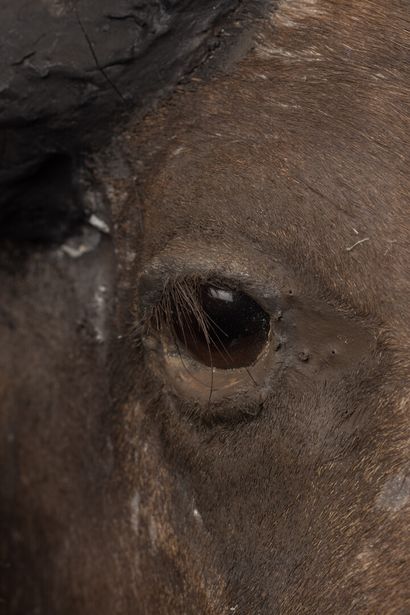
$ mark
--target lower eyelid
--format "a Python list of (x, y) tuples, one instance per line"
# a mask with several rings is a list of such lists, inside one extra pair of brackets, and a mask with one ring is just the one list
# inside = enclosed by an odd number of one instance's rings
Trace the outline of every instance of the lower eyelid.
[(188, 354), (176, 348), (173, 340), (169, 333), (164, 332), (161, 336), (160, 346), (161, 352), (157, 346), (152, 352), (147, 348), (148, 365), (159, 381), (164, 391), (176, 396), (181, 401), (190, 401), (210, 410), (221, 402), (234, 403), (235, 399), (247, 400), (246, 407), (258, 406), (260, 396), (264, 390), (269, 389), (272, 373), (278, 374), (282, 367), (279, 357), (278, 349), (282, 346), (276, 343), (269, 332), (269, 340), (255, 364), (249, 367), (229, 370), (223, 369), (210, 368), (198, 362)]

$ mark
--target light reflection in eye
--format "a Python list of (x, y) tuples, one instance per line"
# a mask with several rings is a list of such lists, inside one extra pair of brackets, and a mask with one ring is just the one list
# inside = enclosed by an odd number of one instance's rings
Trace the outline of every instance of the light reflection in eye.
[(227, 302), (233, 302), (234, 298), (233, 291), (214, 287), (213, 286), (209, 286), (209, 295), (213, 298), (221, 300)]

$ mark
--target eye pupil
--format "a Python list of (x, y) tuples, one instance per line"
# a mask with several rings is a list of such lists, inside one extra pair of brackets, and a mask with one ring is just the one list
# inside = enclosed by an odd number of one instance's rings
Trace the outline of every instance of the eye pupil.
[(254, 363), (267, 342), (269, 330), (269, 317), (253, 298), (242, 292), (209, 284), (203, 284), (196, 288), (196, 298), (201, 316), (193, 309), (179, 310), (178, 314), (173, 309), (173, 326), (178, 345), (183, 347), (196, 359), (207, 366), (222, 369), (232, 369), (250, 366)]

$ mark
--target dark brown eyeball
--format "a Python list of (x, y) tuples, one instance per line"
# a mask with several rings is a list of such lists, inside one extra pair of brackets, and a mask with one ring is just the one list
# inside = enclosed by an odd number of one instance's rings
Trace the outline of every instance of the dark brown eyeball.
[(182, 347), (198, 361), (207, 366), (222, 369), (234, 369), (251, 366), (255, 362), (268, 340), (270, 321), (268, 314), (261, 308), (255, 300), (245, 293), (220, 286), (208, 284), (203, 284), (196, 288), (196, 305), (185, 305), (183, 309), (173, 309), (173, 327), (178, 347)]

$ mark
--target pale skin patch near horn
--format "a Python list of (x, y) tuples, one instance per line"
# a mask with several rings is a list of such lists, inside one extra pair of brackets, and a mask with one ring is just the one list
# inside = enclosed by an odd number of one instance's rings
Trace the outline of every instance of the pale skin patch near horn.
[(371, 547), (367, 546), (357, 555), (357, 559), (361, 566), (363, 570), (367, 570), (372, 566), (374, 558), (374, 553)]
[[(290, 62), (315, 61), (319, 61), (323, 58), (316, 46), (307, 46), (301, 49), (296, 49), (294, 45), (288, 45), (289, 41), (286, 38), (289, 30), (305, 27), (306, 20), (313, 18), (315, 19), (324, 17), (326, 13), (325, 9), (315, 0), (289, 0), (281, 3), (278, 9), (271, 11), (270, 18), (266, 23), (268, 24), (268, 29), (264, 28), (260, 33), (257, 38), (255, 46), (255, 52), (258, 57), (266, 59), (270, 58), (279, 57)], [(279, 44), (282, 37), (284, 40), (284, 45)], [(272, 35), (272, 27), (274, 28), (275, 36)]]
[(136, 535), (138, 536), (139, 528), (139, 516), (140, 500), (140, 496), (138, 492), (136, 492), (132, 498), (130, 506), (131, 518), (131, 525)]
[(323, 18), (327, 16), (329, 12), (326, 7), (326, 4), (318, 0), (282, 0), (279, 4), (279, 6), (276, 11), (272, 10), (270, 17), (270, 21), (278, 28), (282, 27), (287, 28), (296, 28), (302, 26), (306, 20), (317, 18)]
[(397, 512), (403, 509), (410, 501), (410, 471), (407, 469), (386, 480), (376, 499), (375, 506), (381, 510), (389, 512)]
[(44, 4), (52, 16), (57, 17), (62, 17), (67, 14), (69, 9), (69, 5), (65, 5), (62, 0), (42, 0), (42, 4)]

